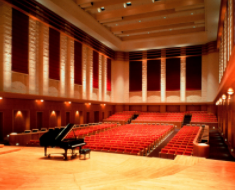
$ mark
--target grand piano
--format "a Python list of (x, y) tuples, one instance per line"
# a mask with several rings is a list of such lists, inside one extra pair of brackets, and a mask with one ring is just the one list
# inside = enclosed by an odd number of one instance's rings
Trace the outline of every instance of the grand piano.
[(50, 147), (59, 147), (63, 149), (64, 149), (65, 152), (63, 153), (57, 153), (63, 155), (65, 160), (67, 160), (68, 152), (69, 149), (71, 149), (71, 158), (77, 157), (76, 156), (75, 150), (78, 146), (79, 147), (81, 151), (82, 146), (86, 145), (86, 142), (85, 144), (84, 139), (81, 139), (77, 138), (75, 131), (75, 125), (73, 124), (68, 124), (65, 128), (59, 129), (58, 128), (51, 130), (44, 134), (40, 137), (40, 145), (44, 147), (44, 155), (50, 157), (51, 154), (47, 154), (47, 148)]

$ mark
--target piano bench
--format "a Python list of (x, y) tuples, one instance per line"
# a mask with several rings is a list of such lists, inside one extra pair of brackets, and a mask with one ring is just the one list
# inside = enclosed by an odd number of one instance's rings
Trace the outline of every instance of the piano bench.
[(83, 149), (79, 150), (80, 155), (79, 153), (79, 160), (82, 154), (84, 155), (84, 161), (86, 158), (86, 154), (89, 154), (89, 158), (90, 160), (90, 155), (91, 149)]

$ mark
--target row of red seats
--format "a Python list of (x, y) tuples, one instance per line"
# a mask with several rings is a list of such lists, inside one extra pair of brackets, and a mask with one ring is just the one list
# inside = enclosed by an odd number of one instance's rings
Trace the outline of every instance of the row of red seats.
[(145, 155), (167, 134), (174, 129), (173, 125), (158, 126), (154, 125), (136, 125), (130, 124), (132, 125), (126, 125), (118, 127), (114, 129), (109, 130), (96, 135), (93, 135), (89, 137), (85, 137), (85, 141), (88, 145), (84, 146), (93, 150), (107, 151), (112, 152), (132, 154), (139, 155)]
[(185, 126), (170, 140), (172, 141), (168, 142), (166, 146), (162, 149), (160, 153), (160, 157), (167, 158), (174, 158), (176, 154), (177, 155), (192, 155), (193, 153), (193, 142), (199, 131), (200, 127), (186, 126)]
[(101, 125), (88, 126), (90, 127), (83, 128), (79, 128), (79, 127), (74, 130), (75, 131), (70, 131), (70, 132), (66, 137), (67, 139), (75, 137), (74, 136), (74, 132), (76, 136), (84, 136), (93, 134), (98, 133), (104, 130), (110, 129), (117, 126), (117, 124), (99, 124)]

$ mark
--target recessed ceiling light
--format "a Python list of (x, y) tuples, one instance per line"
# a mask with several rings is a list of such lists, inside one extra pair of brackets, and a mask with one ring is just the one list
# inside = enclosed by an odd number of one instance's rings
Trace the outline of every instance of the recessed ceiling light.
[(118, 26), (118, 24), (115, 25)]
[(131, 2), (127, 2), (126, 4), (127, 6), (131, 6), (132, 5)]
[(126, 8), (126, 3), (123, 4), (124, 8)]
[(149, 35), (149, 32), (148, 33)]
[(102, 12), (103, 11), (106, 9), (103, 7), (100, 8)]
[(129, 36), (128, 34), (127, 36)]
[(195, 26), (192, 27), (195, 28)]
[(169, 30), (172, 31), (172, 29)]
[(193, 15), (193, 13), (190, 14)]
[(138, 21), (141, 22), (141, 20)]
[(163, 18), (166, 19), (166, 17)]
[(152, 0), (153, 3), (157, 1), (161, 1), (159, 0)]

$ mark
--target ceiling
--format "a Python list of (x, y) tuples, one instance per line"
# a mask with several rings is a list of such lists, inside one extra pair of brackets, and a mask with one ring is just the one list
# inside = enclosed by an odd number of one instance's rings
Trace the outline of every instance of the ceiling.
[(37, 1), (50, 9), (74, 24), (112, 49), (120, 51), (131, 51), (157, 48), (204, 44), (208, 42), (216, 40), (217, 34), (220, 5), (220, 0), (130, 0), (132, 1), (124, 0), (37, 0)]
[(123, 41), (128, 41), (141, 38), (147, 38), (181, 34), (196, 32), (205, 31), (205, 9), (204, 0), (157, 0), (159, 1), (151, 0), (133, 0), (129, 1), (125, 0), (74, 0), (76, 4), (97, 20), (101, 24), (111, 31), (112, 33)]

